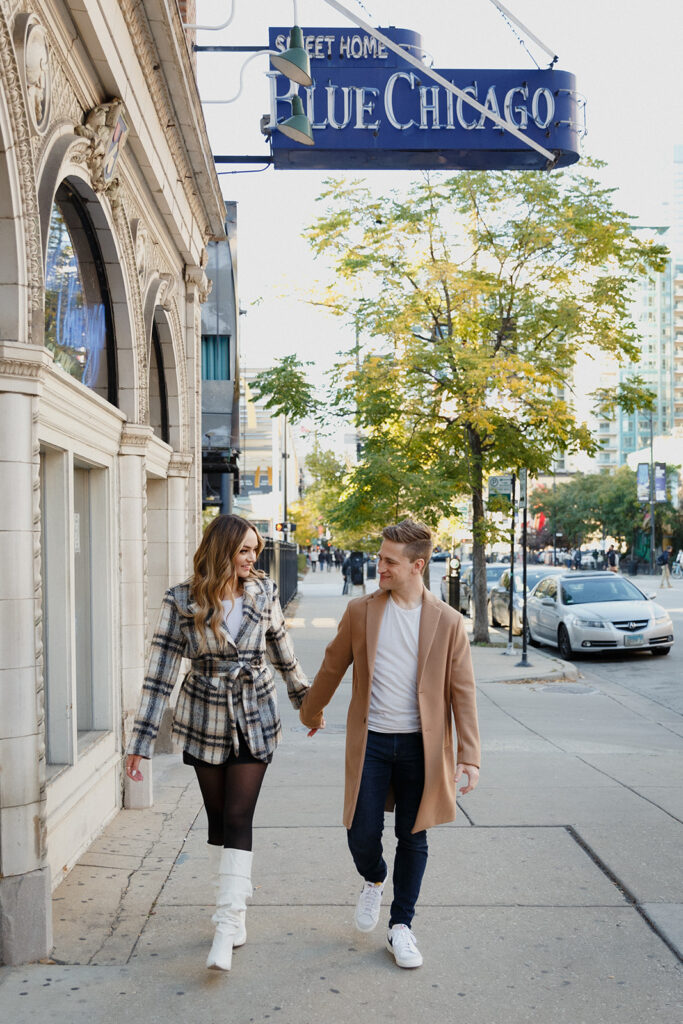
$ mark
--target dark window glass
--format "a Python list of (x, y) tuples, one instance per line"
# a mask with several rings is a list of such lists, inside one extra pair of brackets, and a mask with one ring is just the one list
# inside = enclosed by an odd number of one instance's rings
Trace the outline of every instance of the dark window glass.
[(230, 379), (230, 335), (202, 335), (202, 379), (209, 381), (222, 381)]
[(51, 216), (48, 238), (46, 265), (45, 324), (45, 344), (53, 352), (56, 363), (72, 376), (116, 405), (116, 382), (113, 331), (105, 270), (95, 233), (82, 200), (66, 181), (57, 190)]

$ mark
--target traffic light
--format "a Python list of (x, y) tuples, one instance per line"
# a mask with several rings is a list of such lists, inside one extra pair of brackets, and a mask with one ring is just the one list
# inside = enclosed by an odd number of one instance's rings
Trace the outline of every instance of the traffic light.
[(281, 522), (277, 522), (275, 525), (275, 531), (279, 533), (284, 532), (285, 527), (285, 523)]

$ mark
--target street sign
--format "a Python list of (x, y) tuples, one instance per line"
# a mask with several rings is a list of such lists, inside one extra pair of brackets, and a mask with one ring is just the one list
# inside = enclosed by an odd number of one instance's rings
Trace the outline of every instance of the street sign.
[(505, 496), (510, 500), (512, 493), (512, 473), (488, 477), (488, 493), (489, 499), (495, 495)]
[(528, 475), (526, 467), (519, 470), (518, 479), (519, 490), (518, 505), (521, 508), (526, 508), (527, 504), (527, 477)]
[(654, 498), (655, 502), (665, 502), (667, 499), (666, 463), (655, 462), (654, 471), (654, 486), (655, 493)]
[[(555, 166), (566, 166), (579, 160), (584, 106), (573, 74), (555, 69), (433, 69), (442, 82), (417, 69), (370, 34), (359, 29), (312, 27), (302, 29), (314, 84), (301, 90), (305, 111), (313, 128), (314, 146), (302, 146), (278, 131), (271, 134), (274, 167), (321, 169), (545, 169), (548, 158), (486, 116), (486, 110), (556, 157)], [(279, 74), (271, 74), (271, 126), (291, 117), (293, 97), (299, 88)], [(410, 30), (393, 27), (381, 30), (387, 38), (417, 57), (424, 52), (420, 34)], [(270, 27), (269, 48), (283, 51), (288, 45), (288, 28)], [(477, 109), (465, 101), (468, 96), (480, 105)], [(447, 85), (459, 90), (454, 96)]]
[(637, 482), (637, 498), (638, 502), (645, 503), (650, 500), (650, 488), (649, 465), (646, 463), (639, 463), (637, 467), (637, 472), (636, 476)]

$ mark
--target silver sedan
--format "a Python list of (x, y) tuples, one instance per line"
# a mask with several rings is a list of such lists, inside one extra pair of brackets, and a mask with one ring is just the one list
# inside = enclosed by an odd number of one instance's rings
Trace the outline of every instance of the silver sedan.
[(531, 643), (547, 643), (557, 646), (562, 658), (567, 659), (578, 651), (629, 650), (650, 650), (653, 655), (667, 655), (674, 640), (672, 621), (665, 609), (651, 600), (632, 582), (611, 572), (574, 572), (541, 580), (529, 596), (527, 609), (528, 638)]

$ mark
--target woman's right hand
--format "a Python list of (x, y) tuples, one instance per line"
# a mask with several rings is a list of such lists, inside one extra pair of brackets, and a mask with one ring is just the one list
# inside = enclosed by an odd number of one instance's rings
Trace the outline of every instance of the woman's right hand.
[(143, 775), (139, 768), (140, 763), (142, 759), (140, 755), (127, 755), (125, 770), (127, 776), (133, 781), (138, 782), (143, 781)]

